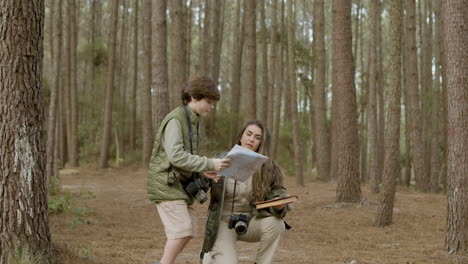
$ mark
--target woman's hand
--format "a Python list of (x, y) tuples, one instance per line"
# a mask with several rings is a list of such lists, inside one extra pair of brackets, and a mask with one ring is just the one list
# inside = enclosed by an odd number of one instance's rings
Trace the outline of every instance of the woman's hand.
[(204, 172), (203, 173), (204, 177), (208, 178), (212, 180), (216, 183), (219, 181), (221, 174), (220, 176), (217, 172), (213, 171), (206, 171)]
[(276, 206), (272, 206), (275, 210), (279, 211), (283, 210), (286, 206), (287, 205), (278, 205)]
[(229, 161), (232, 159), (222, 158), (224, 159), (214, 158), (213, 161), (214, 171), (219, 171), (228, 168), (230, 166)]

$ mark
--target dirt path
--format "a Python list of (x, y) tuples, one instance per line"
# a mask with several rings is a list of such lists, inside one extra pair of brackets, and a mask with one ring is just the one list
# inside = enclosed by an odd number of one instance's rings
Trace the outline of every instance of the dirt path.
[[(338, 208), (333, 204), (336, 185), (306, 181), (306, 187), (295, 187), (295, 177), (288, 177), (286, 183), (290, 193), (299, 195), (299, 200), (286, 219), (293, 228), (285, 233), (274, 263), (324, 263), (349, 263), (354, 260), (359, 264), (395, 263), (402, 264), (438, 263), (447, 264), (451, 263), (468, 264), (468, 257), (452, 256), (444, 252), (444, 244), (446, 209), (446, 199), (444, 195), (425, 194), (414, 192), (407, 189), (398, 189), (394, 212), (394, 224), (385, 228), (377, 228), (373, 224), (377, 209), (377, 196), (369, 193), (367, 185), (362, 188), (367, 201), (361, 206), (352, 205)], [(75, 170), (64, 170), (61, 177), (64, 191), (71, 192), (75, 197), (81, 194), (83, 198), (90, 190), (96, 197), (88, 201), (88, 207), (95, 211), (94, 215), (82, 217), (72, 213), (51, 216), (50, 221), (53, 242), (62, 258), (62, 263), (137, 264), (159, 260), (165, 241), (165, 235), (154, 205), (146, 200), (145, 178), (146, 170), (136, 167), (102, 170), (88, 167)], [(198, 257), (201, 246), (206, 210), (206, 205), (197, 205), (199, 237), (193, 239), (177, 260), (177, 263), (198, 263)], [(253, 263), (258, 245), (238, 242), (238, 250), (241, 263)], [(83, 201), (75, 198), (75, 203)]]

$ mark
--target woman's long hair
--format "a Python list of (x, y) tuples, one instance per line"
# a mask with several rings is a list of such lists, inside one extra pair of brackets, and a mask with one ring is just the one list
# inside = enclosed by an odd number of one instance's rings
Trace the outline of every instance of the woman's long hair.
[(255, 125), (259, 127), (262, 131), (262, 137), (257, 152), (270, 158), (262, 166), (260, 170), (253, 175), (252, 184), (252, 189), (251, 200), (254, 202), (266, 200), (265, 199), (268, 193), (273, 187), (278, 186), (283, 186), (284, 179), (284, 175), (281, 169), (277, 163), (270, 156), (270, 147), (271, 143), (270, 138), (270, 134), (267, 128), (258, 120), (251, 120), (245, 124), (243, 128), (240, 132), (236, 141), (238, 145), (242, 145), (240, 141), (245, 130), (251, 125)]

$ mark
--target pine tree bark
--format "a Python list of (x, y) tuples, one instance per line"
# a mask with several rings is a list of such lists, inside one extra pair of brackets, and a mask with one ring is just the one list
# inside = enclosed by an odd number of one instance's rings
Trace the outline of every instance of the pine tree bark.
[(180, 104), (180, 98), (182, 90), (187, 80), (186, 67), (186, 37), (185, 28), (186, 26), (184, 14), (184, 1), (170, 1), (171, 8), (170, 12), (172, 20), (172, 28), (171, 33), (172, 37), (171, 41), (172, 55), (171, 62), (172, 60), (171, 69), (172, 89), (173, 93), (172, 100), (173, 108)]
[(136, 131), (136, 110), (137, 98), (136, 93), (137, 95), (138, 79), (138, 36), (139, 38), (138, 29), (139, 27), (138, 22), (139, 8), (138, 4), (139, 0), (135, 0), (133, 16), (133, 49), (132, 53), (133, 57), (132, 85), (131, 86), (129, 99), (130, 105), (130, 113), (129, 144), (129, 151), (135, 151)]
[(51, 239), (48, 224), (47, 179), (45, 172), (46, 158), (44, 101), (42, 87), (42, 80), (44, 49), (44, 26), (45, 6), (42, 0), (30, 1), (4, 0), (0, 2), (1, 17), (0, 24), (0, 31), (3, 35), (0, 39), (0, 147), (0, 180), (1, 184), (0, 193), (0, 228), (2, 234), (0, 238), (0, 263), (14, 263), (13, 259), (21, 251), (29, 255), (28, 263), (33, 261), (47, 264), (51, 263)]
[(153, 106), (153, 131), (156, 133), (159, 129), (160, 124), (163, 118), (169, 113), (170, 109), (169, 89), (168, 82), (167, 50), (167, 31), (166, 0), (158, 0), (152, 2), (152, 26), (154, 30), (152, 37), (152, 79), (152, 87), (154, 91), (152, 108)]
[(268, 97), (272, 97), (269, 90), (268, 58), (267, 39), (267, 33), (265, 19), (266, 21), (265, 8), (265, 0), (259, 1), (261, 18), (260, 17), (261, 33), (261, 51), (262, 71), (261, 75), (262, 81), (261, 105), (260, 116), (262, 122), (267, 123), (268, 119)]
[(424, 147), (420, 127), (421, 129), (421, 117), (419, 105), (418, 79), (418, 71), (415, 28), (415, 0), (407, 0), (407, 16), (406, 35), (408, 70), (407, 82), (408, 100), (406, 107), (408, 112), (411, 140), (411, 148), (413, 160), (416, 185), (416, 189), (422, 191), (427, 191), (428, 184), (427, 179), (427, 172), (424, 159)]
[(296, 186), (304, 186), (304, 176), (303, 174), (301, 142), (299, 128), (298, 106), (297, 103), (296, 77), (294, 47), (295, 40), (294, 36), (295, 28), (295, 16), (293, 13), (293, 5), (292, 1), (288, 1), (288, 23), (289, 27), (288, 42), (288, 64), (289, 76), (288, 81), (289, 87), (288, 91), (291, 97), (291, 114), (293, 134), (294, 154), (294, 160), (296, 171)]
[(201, 42), (202, 42), (202, 46), (200, 48), (200, 55), (199, 59), (200, 69), (200, 74), (208, 75), (210, 72), (210, 63), (207, 63), (208, 58), (210, 57), (211, 47), (211, 35), (212, 5), (212, 0), (205, 0), (204, 17), (203, 30), (202, 34), (203, 38)]
[(378, 54), (377, 42), (378, 38), (378, 16), (380, 16), (378, 9), (378, 3), (380, 0), (370, 2), (370, 25), (371, 23), (369, 50), (369, 67), (370, 71), (369, 76), (369, 96), (368, 103), (369, 131), (368, 130), (370, 150), (369, 156), (370, 176), (369, 174), (370, 182), (370, 188), (372, 193), (379, 193), (380, 177), (381, 173), (380, 166), (379, 157), (382, 150), (379, 145), (379, 130), (377, 106), (378, 104), (378, 89), (382, 89), (379, 86), (377, 58)]
[(468, 25), (468, 5), (466, 1), (442, 1), (442, 5), (444, 24), (444, 44), (447, 61), (447, 99), (448, 103), (447, 108), (448, 112), (447, 129), (447, 172), (448, 182), (447, 187), (448, 205), (447, 228), (445, 243), (446, 249), (449, 253), (460, 254), (468, 254), (468, 149), (465, 147), (468, 146), (468, 67), (468, 54), (466, 51), (466, 45), (468, 42), (468, 36), (465, 31)]
[(58, 145), (58, 139), (56, 136), (56, 129), (59, 114), (58, 101), (59, 98), (58, 95), (60, 87), (61, 67), (62, 37), (62, 1), (56, 1), (55, 11), (57, 10), (56, 16), (55, 31), (54, 29), (55, 34), (53, 38), (55, 40), (54, 45), (56, 52), (56, 56), (53, 60), (54, 79), (51, 90), (50, 99), (48, 118), (47, 141), (47, 154), (46, 177), (54, 176), (54, 167), (56, 162), (54, 152), (56, 143)]
[(251, 1), (248, 0), (244, 1), (245, 23), (245, 59), (244, 70), (243, 74), (245, 77), (245, 87), (244, 91), (246, 92), (245, 100), (244, 121), (253, 120), (257, 118), (256, 111), (257, 110), (256, 103), (256, 1)]
[[(144, 23), (143, 27), (144, 41), (143, 41), (145, 56), (143, 63), (144, 65), (144, 83), (141, 92), (142, 110), (142, 161), (144, 166), (148, 166), (153, 144), (152, 118), (151, 115), (152, 111), (151, 100), (152, 68), (152, 22), (152, 0), (146, 0), (144, 3), (145, 6), (144, 11)], [(174, 66), (174, 69), (177, 69), (178, 75), (180, 68)], [(174, 51), (181, 52), (178, 48)], [(179, 63), (174, 60), (174, 64), (178, 64)], [(174, 76), (174, 78), (178, 78), (179, 75)], [(181, 47), (185, 50), (185, 45)], [(181, 11), (173, 11), (177, 13)], [(180, 83), (180, 80), (175, 82)], [(173, 41), (177, 43), (177, 40)], [(184, 71), (185, 67), (183, 64)], [(173, 43), (175, 45), (179, 45), (174, 43)]]
[(69, 100), (70, 100), (68, 107), (70, 107), (70, 113), (69, 117), (70, 127), (68, 137), (67, 135), (68, 141), (69, 165), (73, 167), (79, 166), (78, 134), (78, 120), (77, 97), (77, 45), (78, 41), (77, 37), (78, 35), (77, 28), (78, 26), (76, 13), (77, 6), (75, 0), (69, 0), (68, 5), (69, 3), (70, 15), (69, 19), (70, 27), (70, 62), (70, 84), (69, 88), (70, 92)]
[(389, 42), (388, 53), (389, 57), (388, 66), (388, 76), (389, 82), (387, 91), (388, 109), (386, 128), (385, 149), (385, 159), (383, 173), (382, 191), (379, 200), (379, 204), (376, 222), (376, 226), (386, 226), (392, 224), (396, 184), (396, 180), (399, 175), (400, 170), (399, 161), (400, 138), (401, 106), (400, 100), (401, 96), (400, 86), (401, 82), (401, 43), (402, 9), (402, 0), (391, 0), (389, 3)]
[(354, 84), (354, 73), (352, 49), (351, 14), (351, 2), (346, 0), (333, 0), (332, 5), (333, 19), (333, 28), (332, 33), (333, 45), (333, 56), (332, 61), (334, 69), (333, 72), (333, 91), (337, 101), (337, 108), (338, 116), (337, 129), (338, 148), (337, 171), (338, 181), (336, 202), (360, 202), (362, 197), (360, 185), (359, 168), (359, 143), (357, 119), (356, 104), (356, 96)]
[(278, 150), (278, 146), (280, 130), (281, 110), (284, 82), (284, 78), (283, 72), (285, 71), (284, 66), (284, 60), (285, 34), (286, 30), (285, 25), (285, 16), (284, 18), (285, 10), (284, 3), (285, 2), (281, 1), (281, 8), (280, 15), (281, 13), (280, 28), (280, 32), (278, 42), (278, 56), (277, 60), (278, 66), (275, 73), (278, 77), (277, 85), (278, 85), (277, 91), (275, 94), (275, 110), (274, 117), (273, 140), (272, 155), (276, 160)]
[(326, 76), (326, 58), (325, 41), (324, 18), (325, 20), (324, 11), (324, 0), (319, 0), (314, 2), (314, 31), (315, 35), (314, 38), (316, 67), (315, 72), (315, 95), (313, 98), (313, 103), (315, 110), (315, 116), (314, 120), (315, 124), (316, 134), (315, 140), (316, 144), (317, 170), (319, 179), (323, 181), (329, 181), (330, 154), (328, 140), (327, 131), (326, 108), (326, 85), (325, 80)]
[(241, 78), (242, 58), (244, 42), (244, 16), (240, 13), (242, 2), (241, 0), (237, 0), (237, 9), (235, 19), (236, 22), (234, 23), (235, 27), (234, 47), (232, 55), (233, 66), (232, 71), (231, 103), (230, 108), (232, 114), (234, 114), (230, 129), (231, 133), (231, 145), (235, 144), (236, 137), (239, 129), (239, 124), (240, 118), (239, 111), (240, 107), (241, 89)]
[(270, 31), (270, 62), (269, 70), (270, 74), (269, 83), (269, 93), (268, 108), (267, 106), (268, 111), (266, 123), (268, 128), (273, 132), (274, 130), (274, 112), (275, 114), (274, 108), (277, 107), (276, 101), (275, 99), (278, 92), (278, 86), (276, 77), (277, 67), (277, 45), (278, 39), (277, 26), (278, 28), (277, 21), (277, 0), (272, 0), (271, 26)]
[(101, 145), (100, 159), (99, 164), (100, 168), (108, 168), (109, 148), (111, 139), (112, 117), (113, 89), (114, 85), (115, 70), (116, 44), (117, 29), (118, 17), (118, 1), (111, 1), (111, 14), (110, 25), (111, 27), (109, 35), (109, 48), (108, 65), (106, 87), (106, 96), (104, 112), (104, 122), (103, 135)]

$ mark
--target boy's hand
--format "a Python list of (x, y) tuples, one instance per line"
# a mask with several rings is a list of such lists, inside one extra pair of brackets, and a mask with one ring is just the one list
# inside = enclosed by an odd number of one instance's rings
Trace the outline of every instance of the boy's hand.
[(219, 181), (221, 174), (220, 176), (217, 172), (213, 171), (206, 171), (204, 172), (203, 173), (204, 177), (208, 178), (212, 180), (216, 183)]
[(221, 159), (215, 158), (213, 161), (214, 171), (219, 171), (228, 168), (230, 165), (229, 161), (232, 159), (225, 158)]

